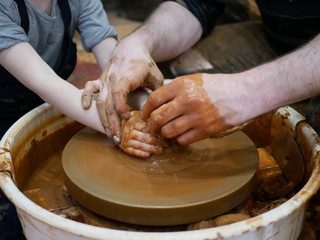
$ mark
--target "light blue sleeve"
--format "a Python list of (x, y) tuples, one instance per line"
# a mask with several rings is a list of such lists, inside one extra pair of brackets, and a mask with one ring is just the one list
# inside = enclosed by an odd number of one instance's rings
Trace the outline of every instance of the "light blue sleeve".
[(104, 39), (108, 37), (113, 37), (117, 38), (117, 33), (114, 28), (114, 27), (109, 24), (108, 18), (106, 13), (100, 0), (80, 0), (80, 8), (79, 17), (77, 20), (77, 28), (81, 36), (82, 45), (86, 51), (90, 51), (93, 47)]
[(12, 1), (11, 0), (7, 0), (5, 1), (1, 1), (0, 4), (0, 50), (8, 48), (18, 43), (23, 42), (27, 42), (29, 41), (28, 37), (21, 26), (20, 25), (20, 18), (16, 4)]

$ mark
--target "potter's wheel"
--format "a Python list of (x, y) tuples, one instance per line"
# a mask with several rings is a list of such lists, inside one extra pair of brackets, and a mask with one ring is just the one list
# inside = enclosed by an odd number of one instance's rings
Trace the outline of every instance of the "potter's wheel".
[(143, 159), (130, 156), (113, 146), (112, 141), (105, 136), (89, 128), (84, 128), (69, 141), (64, 150), (62, 158), (63, 168), (66, 174), (66, 185), (70, 194), (81, 204), (96, 213), (120, 221), (137, 224), (150, 225), (172, 225), (183, 224), (213, 217), (231, 209), (240, 203), (250, 194), (254, 187), (255, 173), (258, 166), (258, 156), (255, 146), (245, 134), (240, 131), (219, 139), (208, 139), (189, 145), (188, 147), (169, 149), (164, 156), (154, 156), (148, 159)]

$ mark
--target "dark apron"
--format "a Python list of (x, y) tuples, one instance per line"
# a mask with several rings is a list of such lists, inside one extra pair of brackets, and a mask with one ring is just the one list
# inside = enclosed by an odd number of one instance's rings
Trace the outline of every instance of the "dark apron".
[[(0, 65), (0, 109), (1, 113), (0, 124), (0, 138), (12, 124), (22, 116), (44, 102), (39, 96), (27, 88), (17, 80), (5, 69)], [(67, 31), (71, 21), (71, 13), (68, 1), (64, 0), (58, 0), (59, 7), (60, 7), (65, 29), (63, 44), (63, 52), (62, 61), (55, 71), (61, 78), (66, 79), (70, 76), (74, 69), (76, 64), (76, 44), (72, 41), (72, 37)], [(29, 20), (26, 6), (24, 0), (15, 0), (18, 6), (21, 19), (21, 26), (28, 35), (29, 29)]]
[[(1, 66), (0, 67), (0, 109), (1, 113), (0, 122), (0, 139), (8, 128), (19, 118), (32, 109), (43, 103), (43, 100), (34, 93), (25, 87)], [(0, 240), (25, 240), (20, 222), (17, 215), (15, 207), (0, 190)], [(64, 60), (61, 64), (55, 71), (58, 75), (64, 79), (68, 78), (74, 69), (76, 64), (76, 45), (72, 42), (72, 38), (67, 32), (71, 19), (71, 13), (68, 1), (66, 0), (58, 0), (65, 28), (63, 47), (64, 50), (63, 55)], [(28, 35), (29, 25), (29, 21), (27, 11), (24, 0), (14, 0), (18, 5), (20, 17), (21, 17), (21, 25), (26, 33)]]
[(256, 0), (263, 20), (265, 34), (271, 46), (281, 54), (292, 50), (304, 44), (317, 35), (320, 31), (320, 0)]

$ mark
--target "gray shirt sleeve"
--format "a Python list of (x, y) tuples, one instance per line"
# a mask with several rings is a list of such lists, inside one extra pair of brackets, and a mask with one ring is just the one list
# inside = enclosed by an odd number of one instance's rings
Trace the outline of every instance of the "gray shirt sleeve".
[[(100, 0), (69, 0), (73, 21), (70, 30), (71, 35), (73, 35), (76, 27), (80, 34), (83, 46), (86, 51), (90, 51), (97, 44), (107, 37), (112, 37), (117, 38), (117, 34), (114, 28), (109, 23), (106, 13)], [(32, 44), (34, 40), (31, 40), (25, 33), (22, 27), (20, 26), (21, 22), (17, 6), (13, 0), (6, 0), (4, 1), (0, 1), (0, 50), (10, 47), (20, 42), (29, 42)], [(34, 14), (28, 16), (33, 18)], [(41, 16), (37, 16), (39, 19), (42, 19)], [(37, 36), (43, 33), (39, 32)]]
[(90, 51), (93, 47), (104, 39), (108, 37), (112, 37), (117, 38), (117, 34), (114, 28), (110, 25), (108, 20), (107, 15), (100, 0), (80, 0), (79, 15), (77, 21), (77, 28), (81, 36), (82, 45), (86, 51)]
[(26, 34), (23, 29), (20, 25), (20, 19), (19, 15), (15, 14), (16, 13), (15, 9), (13, 12), (13, 8), (14, 10), (16, 6), (12, 1), (1, 1), (0, 4), (0, 50), (8, 48), (18, 43), (23, 42), (28, 42), (29, 40), (28, 36)]

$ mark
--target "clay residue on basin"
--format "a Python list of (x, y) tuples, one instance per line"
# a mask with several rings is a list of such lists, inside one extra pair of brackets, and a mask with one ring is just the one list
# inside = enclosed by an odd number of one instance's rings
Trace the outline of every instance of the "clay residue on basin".
[(58, 130), (53, 134), (45, 136), (41, 141), (33, 139), (30, 141), (26, 140), (26, 142), (22, 143), (21, 148), (25, 145), (29, 144), (31, 147), (23, 159), (15, 159), (16, 155), (12, 156), (16, 180), (18, 188), (23, 191), (39, 188), (59, 185), (63, 183), (63, 179), (61, 161), (61, 155), (64, 147), (71, 137), (84, 126), (76, 122), (75, 121), (74, 123), (66, 126), (62, 129)]
[[(16, 169), (16, 175), (23, 174), (19, 178), (19, 187), (28, 197), (39, 205), (54, 213), (66, 218), (92, 225), (123, 230), (152, 231), (183, 231), (188, 229), (188, 224), (170, 227), (156, 227), (127, 224), (101, 217), (82, 207), (70, 197), (64, 186), (64, 180), (62, 172), (61, 159), (61, 155), (65, 145), (72, 136), (82, 128), (82, 126), (72, 126), (46, 137), (43, 141), (37, 142), (24, 159), (18, 161), (24, 165), (32, 164), (32, 166), (27, 166), (27, 171), (21, 171), (21, 167)], [(287, 198), (283, 198), (273, 201), (261, 201), (256, 199), (253, 194), (241, 204), (226, 214), (233, 214), (244, 213), (251, 217), (269, 210), (285, 202)], [(221, 223), (226, 224), (228, 223), (225, 221), (211, 219), (210, 224), (205, 224), (206, 227), (211, 227)], [(195, 226), (191, 226), (189, 229), (203, 228), (203, 223)], [(258, 132), (267, 134), (266, 138), (270, 136), (268, 130), (260, 130)], [(54, 198), (48, 200), (52, 192), (56, 193)], [(255, 143), (254, 137), (258, 134), (251, 134)], [(258, 143), (264, 137), (259, 136)], [(250, 129), (250, 132), (254, 133), (255, 129)], [(242, 216), (238, 219), (243, 219)]]

